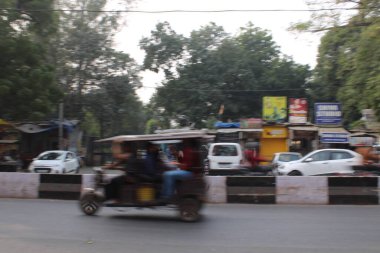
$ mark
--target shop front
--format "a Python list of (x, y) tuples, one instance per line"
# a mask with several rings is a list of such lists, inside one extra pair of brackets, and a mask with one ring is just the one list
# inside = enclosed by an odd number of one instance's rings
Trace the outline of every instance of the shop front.
[(284, 125), (272, 125), (268, 126), (263, 126), (263, 130), (260, 142), (260, 155), (264, 158), (268, 160), (272, 159), (274, 153), (279, 152), (285, 152), (289, 151), (288, 144), (288, 130), (286, 126)]
[(349, 141), (350, 133), (346, 130), (344, 128), (338, 127), (319, 127), (318, 133), (319, 135), (319, 147), (317, 148), (349, 148), (350, 146)]
[(304, 155), (318, 148), (318, 127), (314, 126), (290, 126), (288, 127), (289, 133), (289, 151), (301, 153), (303, 155)]

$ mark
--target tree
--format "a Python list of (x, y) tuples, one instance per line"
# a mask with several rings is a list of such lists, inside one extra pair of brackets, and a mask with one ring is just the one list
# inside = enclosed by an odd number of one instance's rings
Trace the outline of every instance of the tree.
[[(341, 3), (345, 4), (349, 3), (354, 4), (353, 8), (357, 10), (356, 14), (352, 15), (343, 23), (341, 22), (332, 24), (322, 39), (318, 55), (318, 62), (313, 74), (312, 81), (310, 85), (311, 94), (315, 101), (338, 101), (342, 103), (343, 113), (344, 119), (346, 124), (352, 123), (360, 119), (362, 109), (374, 109), (378, 118), (380, 119), (379, 90), (379, 71), (380, 65), (379, 58), (380, 18), (379, 14), (380, 4), (377, 0), (362, 0), (360, 1), (337, 1), (337, 5)], [(318, 22), (313, 24), (317, 26)]]
[[(379, 15), (380, 4), (378, 0), (307, 0), (306, 2), (313, 11), (310, 20), (303, 22), (294, 23), (288, 30), (299, 31), (315, 32), (328, 31), (332, 29), (339, 28), (367, 27), (376, 22), (373, 18)], [(358, 13), (358, 19), (352, 20), (351, 17), (356, 16), (355, 12)]]
[(164, 71), (166, 77), (169, 78), (173, 76), (173, 71), (178, 63), (183, 57), (184, 47), (185, 43), (185, 39), (182, 35), (178, 35), (170, 26), (169, 22), (159, 23), (156, 26), (156, 30), (151, 32), (151, 38), (143, 38), (140, 42), (140, 46), (146, 53), (144, 60), (143, 68), (153, 71), (157, 73), (160, 70)]
[[(308, 67), (295, 64), (290, 58), (282, 57), (271, 37), (266, 31), (249, 24), (240, 31), (235, 37), (224, 32), (223, 28), (212, 23), (196, 31), (192, 32), (190, 38), (184, 38), (179, 35), (171, 33), (176, 38), (182, 38), (180, 47), (177, 43), (175, 48), (182, 48), (181, 52), (172, 57), (164, 57), (174, 51), (171, 46), (162, 40), (150, 39), (143, 39), (140, 43), (143, 49), (149, 52), (150, 62), (160, 62), (164, 66), (176, 66), (175, 73), (165, 80), (162, 86), (158, 88), (152, 103), (157, 107), (163, 107), (165, 116), (171, 119), (176, 119), (180, 115), (184, 115), (198, 127), (204, 127), (211, 119), (215, 118), (220, 106), (224, 105), (225, 109), (223, 115), (224, 119), (238, 120), (244, 117), (261, 117), (262, 95), (272, 95), (305, 96), (304, 90), (306, 79), (309, 75)], [(169, 36), (166, 32), (164, 36), (161, 29), (151, 33), (157, 38)], [(166, 31), (171, 30), (170, 26), (166, 23)], [(181, 63), (174, 65), (174, 61)]]
[[(139, 74), (140, 68), (136, 62), (127, 54), (112, 49), (113, 37), (119, 26), (119, 14), (111, 12), (102, 12), (108, 0), (81, 0), (79, 1), (60, 1), (60, 8), (74, 10), (61, 13), (60, 25), (60, 32), (57, 38), (58, 49), (55, 56), (57, 67), (57, 79), (65, 93), (65, 111), (67, 116), (82, 119), (85, 113), (89, 113), (97, 119), (99, 126), (99, 133), (102, 137), (117, 134), (142, 132), (144, 127), (144, 120), (141, 103), (138, 99), (135, 90), (141, 86)], [(124, 1), (127, 5), (133, 1)]]
[(23, 1), (12, 1), (2, 1), (0, 6), (8, 10), (0, 10), (0, 49), (2, 53), (0, 60), (0, 116), (15, 121), (39, 120), (45, 119), (47, 115), (56, 109), (56, 101), (61, 98), (61, 93), (55, 81), (55, 73), (54, 68), (49, 62), (48, 51), (46, 45), (41, 41), (48, 42), (56, 27), (55, 16), (51, 11), (47, 13), (35, 12), (33, 10), (42, 8), (47, 9), (52, 7), (53, 1), (45, 0)]

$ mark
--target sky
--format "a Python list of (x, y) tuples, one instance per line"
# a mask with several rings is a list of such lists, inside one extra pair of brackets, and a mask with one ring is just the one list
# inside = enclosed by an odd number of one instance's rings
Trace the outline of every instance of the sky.
[[(144, 58), (144, 52), (139, 49), (138, 44), (143, 37), (149, 37), (151, 31), (155, 29), (155, 25), (159, 22), (168, 21), (173, 29), (178, 33), (188, 36), (192, 30), (197, 30), (211, 22), (224, 27), (225, 31), (233, 35), (237, 33), (240, 27), (246, 26), (248, 22), (252, 22), (255, 26), (268, 31), (272, 36), (275, 43), (279, 46), (282, 53), (293, 58), (296, 63), (303, 64), (307, 64), (314, 68), (316, 63), (318, 46), (320, 42), (320, 34), (298, 34), (286, 31), (292, 23), (309, 20), (311, 12), (272, 12), (262, 11), (260, 12), (235, 12), (207, 13), (185, 13), (181, 12), (173, 13), (156, 13), (152, 14), (142, 13), (129, 13), (125, 16), (126, 24), (116, 36), (116, 49), (129, 53), (137, 62), (141, 64)], [(281, 10), (308, 10), (305, 0), (186, 0), (139, 0), (133, 7), (134, 10), (154, 11), (173, 10)], [(155, 91), (153, 87), (157, 87), (160, 83), (163, 77), (160, 75), (147, 71), (142, 74), (143, 88), (139, 89), (137, 93), (143, 102), (147, 103)], [(113, 9), (125, 9), (125, 7), (115, 5)]]

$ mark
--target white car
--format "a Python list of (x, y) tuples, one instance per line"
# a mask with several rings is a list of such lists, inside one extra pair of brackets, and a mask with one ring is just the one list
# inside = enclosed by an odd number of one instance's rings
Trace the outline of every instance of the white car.
[(243, 154), (241, 146), (237, 143), (214, 143), (210, 145), (207, 158), (210, 174), (212, 174), (212, 171), (227, 170), (231, 170), (238, 169), (238, 166), (242, 163), (243, 159)]
[(302, 158), (302, 154), (297, 152), (276, 152), (278, 153), (274, 153), (271, 163), (273, 166), (275, 168), (284, 163), (285, 163), (301, 159)]
[(27, 169), (31, 172), (38, 173), (58, 173), (62, 174), (71, 172), (75, 173), (79, 172), (80, 165), (77, 157), (75, 153), (69, 151), (57, 150), (50, 151), (46, 151), (42, 153), (35, 158), (33, 160)]
[(302, 158), (298, 160), (285, 163), (278, 166), (275, 170), (275, 174), (279, 175), (300, 176), (328, 175), (351, 174), (354, 172), (352, 166), (363, 165), (363, 157), (359, 154), (353, 151), (346, 149), (319, 149), (321, 150), (316, 150), (306, 155)]

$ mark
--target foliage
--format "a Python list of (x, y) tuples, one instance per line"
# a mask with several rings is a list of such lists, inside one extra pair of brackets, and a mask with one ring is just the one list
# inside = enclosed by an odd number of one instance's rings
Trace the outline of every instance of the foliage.
[(85, 129), (88, 136), (100, 136), (100, 125), (98, 121), (93, 113), (88, 111), (85, 111), (84, 114), (83, 121), (81, 124), (82, 128)]
[(135, 134), (142, 133), (145, 125), (145, 117), (143, 113), (142, 103), (136, 99), (136, 95), (134, 89), (128, 85), (128, 78), (124, 76), (119, 77), (111, 77), (106, 80), (102, 88), (85, 95), (84, 98), (87, 110), (92, 112), (98, 123), (99, 127), (99, 136), (104, 137), (123, 134)]
[(365, 0), (358, 2), (358, 12), (348, 20), (345, 26), (338, 26), (329, 30), (323, 37), (319, 48), (318, 63), (313, 74), (313, 80), (310, 85), (312, 97), (317, 101), (338, 101), (342, 103), (344, 119), (346, 123), (354, 122), (361, 119), (361, 109), (374, 109), (378, 118), (380, 119), (380, 76), (379, 72), (380, 68), (380, 24), (379, 7), (379, 1)]
[(8, 1), (1, 2), (0, 6), (4, 8), (9, 8), (17, 5), (18, 10), (0, 11), (0, 50), (2, 53), (0, 60), (0, 117), (15, 121), (38, 120), (44, 119), (56, 108), (57, 102), (61, 97), (61, 93), (55, 81), (55, 68), (49, 63), (48, 50), (46, 46), (43, 42), (49, 41), (49, 36), (55, 31), (55, 15), (50, 12), (34, 12), (33, 9), (38, 9), (43, 8), (47, 9), (51, 8), (53, 1), (45, 0), (23, 1)]
[[(139, 67), (133, 59), (127, 54), (115, 51), (112, 47), (113, 37), (119, 26), (119, 14), (100, 11), (107, 5), (107, 0), (81, 0), (79, 1), (67, 1), (61, 2), (61, 8), (90, 10), (92, 11), (74, 11), (62, 12), (60, 19), (60, 32), (55, 43), (59, 44), (55, 56), (57, 67), (57, 79), (65, 93), (65, 113), (67, 117), (83, 119), (84, 112), (89, 112), (96, 118), (101, 137), (118, 134), (133, 133), (141, 132), (144, 127), (144, 120), (141, 103), (134, 91), (140, 86)], [(133, 1), (123, 1), (128, 4)]]
[(244, 117), (261, 117), (263, 95), (278, 95), (300, 97), (305, 97), (304, 90), (309, 71), (307, 66), (297, 65), (291, 59), (281, 56), (279, 51), (272, 38), (266, 31), (249, 24), (245, 27), (235, 36), (228, 35), (222, 28), (212, 23), (197, 31), (193, 31), (190, 37), (186, 38), (173, 32), (168, 23), (157, 24), (157, 29), (152, 32), (152, 37), (141, 40), (140, 45), (147, 53), (145, 68), (160, 68), (171, 72), (162, 86), (158, 88), (155, 96), (151, 103), (155, 106), (164, 108), (163, 115), (171, 120), (176, 119), (180, 115), (184, 115), (198, 127), (205, 127), (211, 119), (215, 118), (220, 106), (224, 105), (224, 109), (223, 120), (237, 120)]
[[(319, 10), (312, 12), (310, 20), (303, 22), (293, 23), (289, 30), (294, 31), (302, 31), (315, 32), (328, 31), (335, 28), (367, 27), (372, 24), (374, 20), (371, 18), (378, 16), (380, 11), (380, 2), (377, 0), (305, 0), (311, 10)], [(352, 13), (359, 13), (360, 18), (353, 23), (351, 17), (357, 15)]]

